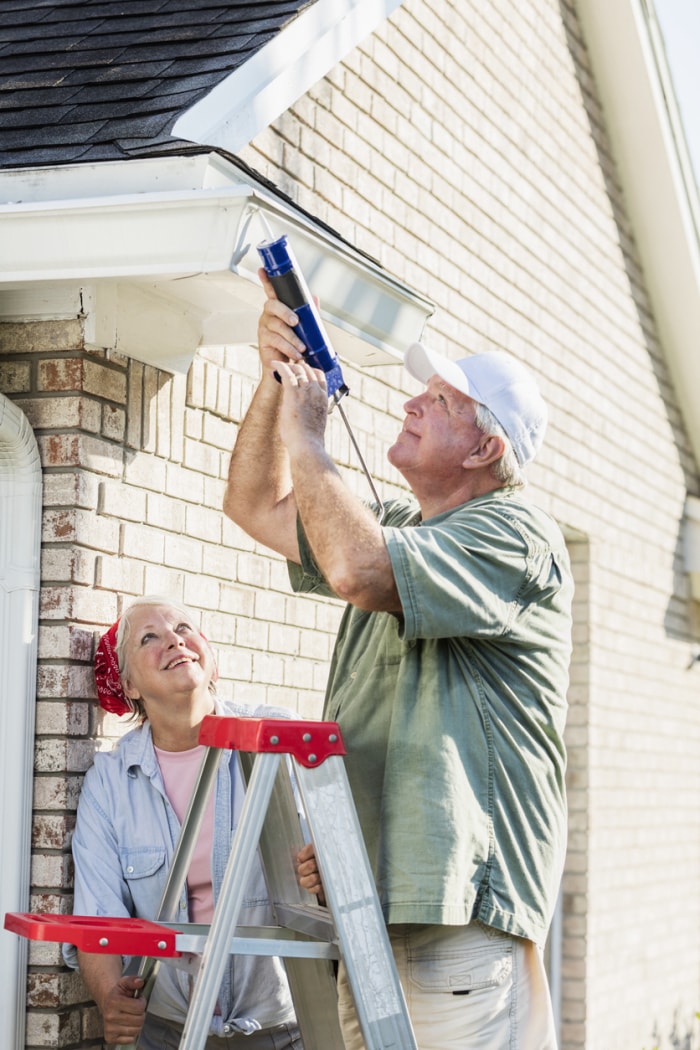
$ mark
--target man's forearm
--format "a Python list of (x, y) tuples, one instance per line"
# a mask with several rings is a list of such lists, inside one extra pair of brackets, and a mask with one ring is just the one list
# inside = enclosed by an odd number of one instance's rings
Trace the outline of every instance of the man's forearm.
[(300, 559), (296, 536), (296, 513), (288, 457), (279, 435), (279, 411), (281, 400), (281, 388), (269, 377), (264, 375), (240, 427), (230, 461), (227, 486), (224, 498), (224, 512), (237, 524), (255, 539), (292, 560)]
[(309, 442), (303, 454), (292, 458), (291, 467), (297, 508), (308, 540), (318, 565), (331, 587), (339, 597), (361, 608), (377, 611), (399, 611), (401, 607), (383, 532), (371, 511), (349, 491), (322, 442)]
[(122, 960), (120, 956), (85, 953), (78, 950), (78, 961), (81, 976), (91, 996), (102, 1013), (104, 1013), (104, 1004), (109, 994), (118, 982), (122, 974)]

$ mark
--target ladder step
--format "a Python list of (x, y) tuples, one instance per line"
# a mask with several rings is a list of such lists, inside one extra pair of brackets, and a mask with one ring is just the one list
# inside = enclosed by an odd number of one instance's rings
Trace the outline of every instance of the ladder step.
[(124, 955), (141, 955), (159, 958), (175, 957), (180, 954), (176, 946), (177, 930), (148, 920), (132, 918), (119, 918), (21, 913), (5, 913), (5, 928), (31, 940), (71, 943), (84, 953)]

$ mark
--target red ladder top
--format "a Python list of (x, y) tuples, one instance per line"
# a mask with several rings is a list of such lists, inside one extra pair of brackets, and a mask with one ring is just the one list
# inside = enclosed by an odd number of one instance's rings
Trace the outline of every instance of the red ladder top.
[(292, 754), (298, 762), (307, 767), (318, 766), (331, 755), (342, 755), (346, 753), (339, 725), (335, 722), (208, 715), (204, 718), (200, 729), (199, 742), (208, 746), (255, 753), (266, 752), (278, 752)]

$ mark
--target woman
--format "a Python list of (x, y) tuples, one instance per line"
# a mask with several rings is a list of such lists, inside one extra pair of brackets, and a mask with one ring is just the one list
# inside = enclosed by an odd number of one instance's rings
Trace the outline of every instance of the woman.
[[(215, 700), (216, 663), (208, 642), (196, 626), (192, 613), (176, 602), (154, 596), (137, 599), (101, 639), (94, 662), (99, 703), (107, 710), (139, 719), (139, 725), (124, 736), (114, 751), (97, 754), (83, 784), (72, 846), (75, 866), (75, 914), (155, 918), (180, 828), (198, 772), (204, 747), (198, 744), (199, 727), (206, 714), (278, 716), (288, 713), (269, 708), (253, 709)], [(130, 1045), (140, 1036), (139, 1050), (178, 1050), (186, 1015), (192, 977), (162, 963), (147, 1011), (144, 998), (133, 996), (144, 984), (137, 976), (122, 976), (122, 957), (83, 953), (64, 945), (65, 961), (79, 969), (103, 1017), (105, 1042)], [(249, 1050), (302, 1048), (285, 971), (280, 959), (237, 955), (227, 966), (205, 1048), (219, 1050), (241, 1043)], [(235, 753), (222, 752), (220, 768), (179, 904), (181, 921), (209, 923), (221, 883), (244, 792)], [(246, 896), (243, 924), (269, 924), (272, 919), (261, 867), (257, 861)], [(318, 880), (311, 850), (301, 852), (301, 883), (313, 890)]]

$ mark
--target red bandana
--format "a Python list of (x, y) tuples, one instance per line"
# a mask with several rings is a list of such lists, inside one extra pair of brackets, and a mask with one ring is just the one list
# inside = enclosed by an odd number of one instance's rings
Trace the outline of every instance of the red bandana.
[(116, 649), (117, 630), (119, 621), (116, 621), (101, 638), (96, 650), (94, 662), (94, 670), (98, 700), (101, 707), (107, 711), (119, 715), (130, 713), (132, 709), (127, 700), (121, 682)]

